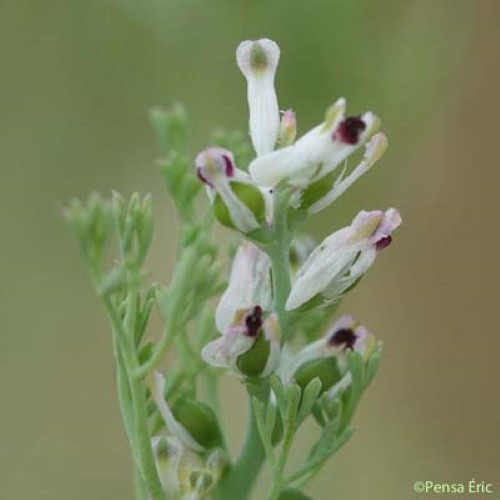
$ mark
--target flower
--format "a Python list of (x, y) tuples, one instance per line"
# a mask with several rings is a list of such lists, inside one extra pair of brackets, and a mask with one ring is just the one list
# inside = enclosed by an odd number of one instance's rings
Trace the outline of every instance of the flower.
[(247, 241), (243, 241), (237, 251), (233, 261), (228, 286), (221, 298), (216, 311), (216, 326), (221, 333), (228, 330), (238, 310), (249, 308), (255, 304), (259, 304), (264, 311), (268, 310), (271, 304), (271, 290), (270, 261), (268, 256), (255, 245)]
[(354, 286), (365, 273), (373, 263), (379, 251), (388, 246), (392, 240), (391, 234), (401, 223), (400, 213), (395, 208), (390, 208), (386, 212), (378, 211), (362, 211), (355, 217), (350, 226), (342, 228), (326, 238), (311, 254), (299, 270), (296, 276), (286, 303), (286, 310), (292, 310), (304, 305), (317, 305), (317, 303), (334, 303), (339, 301), (345, 292)]
[(365, 146), (365, 153), (360, 163), (344, 178), (345, 167), (338, 176), (335, 171), (310, 185), (301, 193), (300, 198), (299, 206), (306, 209), (310, 213), (316, 213), (330, 205), (346, 191), (350, 186), (373, 166), (384, 154), (388, 143), (386, 137), (381, 131), (373, 136)]
[(340, 98), (327, 110), (324, 122), (313, 128), (299, 139), (295, 144), (258, 157), (250, 164), (249, 171), (256, 183), (262, 186), (274, 186), (283, 181), (287, 182), (297, 187), (304, 188), (309, 184), (319, 180), (335, 170), (347, 157), (370, 139), (381, 125), (378, 119), (373, 113), (368, 112), (360, 116), (353, 116), (345, 117), (346, 102), (344, 98)]
[(258, 187), (254, 185), (247, 174), (235, 166), (234, 158), (231, 152), (225, 149), (217, 147), (211, 147), (204, 150), (197, 155), (195, 162), (197, 176), (206, 186), (208, 195), (214, 207), (215, 215), (222, 224), (236, 229), (245, 233), (258, 229), (265, 220), (265, 201), (262, 193)]
[(311, 380), (317, 377), (322, 381), (322, 391), (331, 391), (338, 383), (346, 383), (347, 367), (345, 352), (351, 350), (358, 352), (366, 359), (375, 340), (365, 327), (355, 320), (352, 316), (344, 315), (337, 320), (326, 333), (324, 337), (306, 346), (284, 364), (281, 374), (282, 381), (287, 384), (295, 381), (303, 390)]
[(238, 310), (235, 315), (233, 321), (227, 330), (218, 338), (208, 343), (202, 350), (202, 358), (214, 367), (229, 368), (237, 374), (246, 377), (266, 377), (275, 370), (279, 363), (281, 334), (278, 316), (274, 313), (270, 314), (264, 320), (262, 308), (257, 305), (250, 308)]
[(150, 382), (150, 389), (152, 396), (169, 432), (188, 449), (194, 452), (201, 453), (208, 449), (218, 448), (222, 446), (222, 436), (217, 419), (213, 411), (209, 406), (202, 402), (181, 397), (177, 397), (174, 401), (172, 405), (168, 404), (164, 397), (165, 391), (165, 379), (163, 375), (157, 371)]
[(257, 155), (260, 156), (273, 151), (277, 140), (280, 125), (279, 110), (274, 84), (274, 79), (280, 55), (280, 49), (274, 41), (267, 39), (261, 39), (254, 41), (249, 40), (241, 42), (237, 49), (236, 56), (238, 66), (247, 81), (247, 95), (250, 114), (249, 125), (252, 142)]
[(204, 498), (216, 486), (227, 463), (226, 453), (221, 449), (212, 450), (208, 455), (203, 457), (186, 448), (178, 439), (168, 436), (153, 436), (151, 442), (154, 454), (158, 474), (167, 498), (197, 499)]

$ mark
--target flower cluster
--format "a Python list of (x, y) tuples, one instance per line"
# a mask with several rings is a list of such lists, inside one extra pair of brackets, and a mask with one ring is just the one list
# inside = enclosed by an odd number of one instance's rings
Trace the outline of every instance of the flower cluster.
[[(175, 267), (169, 284), (143, 287), (144, 265), (153, 237), (153, 214), (151, 197), (134, 194), (128, 203), (116, 192), (110, 201), (92, 194), (86, 203), (74, 200), (66, 212), (111, 323), (120, 408), (136, 471), (137, 499), (247, 499), (265, 459), (270, 463), (272, 480), (267, 499), (307, 498), (299, 489), (352, 435), (351, 422), (358, 403), (376, 373), (382, 347), (361, 323), (347, 314), (333, 320), (338, 305), (368, 271), (382, 250), (388, 247), (402, 219), (395, 208), (359, 212), (348, 226), (336, 230), (317, 245), (302, 229), (310, 216), (328, 207), (381, 158), (388, 144), (377, 117), (369, 111), (361, 115), (347, 115), (345, 98), (337, 99), (327, 110), (321, 123), (297, 139), (297, 116), (290, 108), (280, 113), (274, 82), (281, 52), (274, 41), (264, 39), (240, 43), (236, 54), (237, 64), (247, 82), (250, 136), (254, 152), (250, 158), (250, 145), (233, 134), (193, 156), (189, 150), (186, 115), (180, 105), (170, 110), (155, 109), (151, 116), (162, 146), (161, 170), (181, 223)], [(239, 457), (231, 460), (217, 389), (220, 377), (225, 371), (236, 375), (250, 396), (248, 427)], [(291, 474), (285, 468), (294, 437), (303, 421), (311, 415), (321, 427), (319, 439), (304, 456), (304, 464)], [(229, 279), (223, 282), (216, 244), (211, 233), (214, 218), (242, 238), (233, 258)], [(147, 329), (154, 306), (165, 324), (159, 336), (148, 337)], [(211, 206), (208, 216), (202, 219), (197, 198), (204, 185)], [(119, 257), (109, 266), (108, 248), (116, 239)], [(348, 167), (351, 155), (362, 148), (360, 161)], [(166, 358), (173, 360), (164, 376), (158, 369)], [(213, 297), (220, 297), (215, 313), (212, 309)]]
[[(199, 179), (204, 182), (216, 216), (221, 223), (242, 233), (246, 239), (235, 254), (228, 286), (219, 303), (216, 314), (216, 322), (221, 336), (207, 345), (202, 352), (203, 358), (213, 366), (229, 368), (240, 376), (267, 376), (281, 365), (279, 353), (284, 338), (289, 338), (289, 332), (280, 332), (284, 313), (300, 313), (338, 303), (369, 269), (379, 252), (392, 242), (392, 232), (402, 223), (397, 209), (361, 211), (348, 226), (334, 232), (315, 248), (301, 253), (301, 264), (294, 277), (283, 311), (279, 311), (272, 289), (273, 274), (269, 248), (274, 228), (280, 221), (275, 221), (279, 191), (288, 193), (286, 204), (288, 230), (293, 235), (297, 221), (330, 205), (381, 158), (387, 146), (387, 139), (380, 129), (380, 121), (371, 111), (358, 116), (346, 116), (346, 101), (342, 97), (326, 110), (324, 121), (296, 140), (297, 123), (294, 112), (289, 108), (280, 115), (274, 82), (281, 51), (276, 43), (268, 39), (241, 42), (237, 50), (237, 64), (247, 81), (250, 135), (256, 155), (246, 170), (238, 167), (231, 152), (219, 147), (211, 147), (199, 153), (196, 159), (196, 169)], [(338, 358), (343, 351), (334, 341), (336, 330), (351, 332), (356, 341), (346, 343), (344, 347), (357, 349), (368, 337), (360, 327), (341, 327), (345, 322), (355, 326), (355, 320), (344, 318), (337, 322), (327, 336), (330, 340), (308, 346), (292, 361), (293, 367), (311, 356)], [(346, 173), (346, 158), (363, 146), (366, 152), (359, 164)], [(249, 358), (255, 366), (247, 366)], [(290, 374), (290, 368), (280, 372)]]

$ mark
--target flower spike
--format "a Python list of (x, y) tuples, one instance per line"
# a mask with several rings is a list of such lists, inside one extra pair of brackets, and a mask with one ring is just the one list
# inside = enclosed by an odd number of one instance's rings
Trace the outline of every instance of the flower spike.
[(236, 54), (237, 62), (239, 68), (247, 80), (247, 93), (250, 116), (249, 123), (251, 139), (255, 150), (258, 156), (271, 152), (274, 148), (277, 140), (280, 125), (279, 110), (274, 84), (275, 74), (279, 60), (280, 52), (278, 45), (274, 41), (267, 39), (261, 39), (254, 41), (244, 41), (238, 46)]

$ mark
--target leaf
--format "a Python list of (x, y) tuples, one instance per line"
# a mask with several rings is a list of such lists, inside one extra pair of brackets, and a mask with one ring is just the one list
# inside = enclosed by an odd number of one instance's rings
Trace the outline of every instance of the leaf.
[(308, 383), (302, 394), (299, 412), (297, 419), (299, 426), (310, 413), (313, 406), (316, 401), (321, 390), (321, 382), (319, 378), (315, 377)]
[(365, 389), (369, 386), (375, 376), (377, 372), (382, 352), (382, 343), (378, 342), (370, 356), (367, 363), (364, 383)]

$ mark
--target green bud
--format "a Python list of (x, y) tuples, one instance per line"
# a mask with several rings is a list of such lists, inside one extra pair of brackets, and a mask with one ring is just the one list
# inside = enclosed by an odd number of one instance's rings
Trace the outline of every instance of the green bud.
[(186, 151), (188, 141), (187, 122), (187, 115), (182, 105), (176, 103), (168, 109), (155, 108), (151, 111), (150, 115), (153, 126), (157, 134), (161, 147), (164, 152), (177, 151)]
[(249, 350), (242, 354), (237, 359), (236, 364), (241, 373), (249, 377), (257, 377), (262, 374), (266, 366), (270, 353), (270, 343), (260, 331), (256, 340)]
[(339, 381), (341, 380), (342, 376), (338, 366), (337, 359), (333, 356), (328, 356), (330, 357), (321, 358), (309, 361), (300, 366), (294, 375), (294, 379), (301, 389), (303, 391), (309, 382), (316, 377), (320, 378), (321, 384), (321, 393), (327, 390)]
[[(232, 189), (237, 198), (250, 209), (258, 222), (263, 222), (265, 219), (265, 203), (261, 191), (255, 186), (234, 181), (230, 183)], [(226, 227), (235, 228), (228, 208), (218, 193), (216, 194), (213, 206), (215, 216), (220, 223)]]
[(199, 444), (205, 448), (212, 448), (221, 447), (223, 443), (222, 435), (216, 415), (208, 405), (202, 402), (184, 397), (178, 397), (173, 403), (172, 408), (172, 412), (175, 418), (195, 440)]

